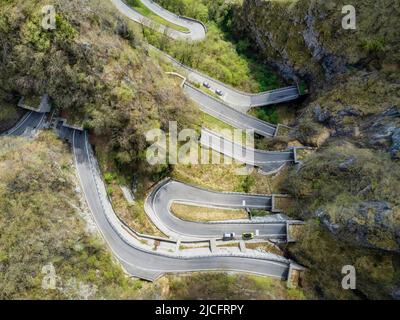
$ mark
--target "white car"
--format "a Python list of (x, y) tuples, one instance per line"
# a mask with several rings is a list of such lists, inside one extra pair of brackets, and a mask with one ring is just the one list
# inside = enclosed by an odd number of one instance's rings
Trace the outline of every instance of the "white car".
[(223, 236), (223, 240), (225, 241), (234, 240), (235, 236), (235, 233), (224, 233)]
[(216, 91), (215, 89), (215, 93), (220, 96), (224, 96), (222, 95), (224, 94), (222, 90), (217, 89)]
[(211, 85), (207, 82), (204, 82), (203, 85), (204, 87), (209, 89), (210, 87), (211, 89)]

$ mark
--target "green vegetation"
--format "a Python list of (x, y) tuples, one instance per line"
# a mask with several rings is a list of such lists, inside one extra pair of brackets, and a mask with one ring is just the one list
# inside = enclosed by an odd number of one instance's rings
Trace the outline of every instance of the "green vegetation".
[(368, 52), (371, 53), (371, 52), (378, 53), (384, 51), (385, 47), (385, 41), (383, 37), (379, 38), (371, 39), (367, 39), (363, 40), (362, 44), (362, 48)]
[[(69, 146), (57, 139), (50, 133), (43, 133), (35, 140), (0, 137), (0, 267), (2, 271), (0, 275), (0, 299), (180, 299), (206, 299), (212, 297), (218, 299), (248, 299), (261, 298), (266, 299), (303, 297), (301, 290), (286, 292), (284, 282), (254, 276), (207, 273), (195, 274), (186, 277), (168, 276), (151, 283), (128, 278), (112, 257), (106, 245), (97, 234), (91, 233), (93, 223), (91, 217), (80, 198), (83, 194), (77, 194), (75, 188), (78, 183)], [(53, 265), (56, 277), (56, 289), (52, 290), (43, 289), (42, 285), (46, 275), (43, 268)]]
[[(360, 149), (347, 143), (342, 143), (310, 156), (306, 161), (303, 168), (297, 174), (293, 172), (287, 179), (286, 188), (299, 201), (291, 210), (297, 217), (308, 220), (306, 228), (302, 234), (300, 242), (290, 249), (298, 261), (311, 269), (306, 274), (309, 287), (327, 298), (347, 298), (366, 297), (372, 299), (380, 299), (391, 295), (393, 283), (399, 282), (399, 240), (396, 232), (399, 228), (399, 181), (400, 166), (392, 162), (386, 154), (368, 149)], [(349, 293), (340, 288), (340, 271), (343, 265), (357, 265), (357, 284), (358, 292)]]
[(95, 139), (94, 143), (105, 141), (104, 146), (108, 151), (117, 168), (127, 176), (131, 176), (131, 172), (152, 171), (143, 161), (148, 144), (143, 137), (150, 128), (167, 128), (169, 120), (179, 121), (180, 126), (185, 126), (197, 118), (198, 111), (189, 104), (180, 89), (174, 87), (169, 78), (162, 73), (155, 60), (148, 57), (141, 45), (142, 39), (140, 28), (129, 25), (115, 16), (115, 8), (110, 2), (91, 0), (85, 2), (86, 10), (80, 10), (78, 1), (70, 4), (60, 0), (55, 1), (58, 17), (56, 31), (46, 31), (42, 30), (40, 13), (45, 1), (18, 1), (2, 2), (0, 6), (0, 44), (8, 49), (0, 51), (0, 86), (5, 93), (17, 96), (40, 96), (47, 92), (54, 103), (55, 109), (62, 115), (67, 116), (71, 123), (82, 124), (99, 138)]
[(279, 117), (276, 106), (270, 106), (266, 107), (259, 107), (251, 109), (250, 114), (264, 121), (274, 124), (278, 124), (279, 122)]
[(308, 89), (307, 83), (304, 82), (306, 81), (301, 81), (298, 86), (299, 88), (300, 95), (304, 95), (308, 94), (309, 90)]
[(10, 128), (17, 122), (19, 117), (19, 113), (16, 107), (16, 106), (3, 102), (0, 101), (1, 104), (0, 109), (0, 132), (6, 131), (6, 130)]
[[(354, 298), (393, 298), (399, 278), (399, 238), (395, 230), (399, 229), (399, 213), (398, 163), (389, 158), (388, 149), (392, 142), (390, 137), (375, 143), (376, 137), (389, 127), (399, 127), (398, 119), (382, 116), (383, 112), (392, 106), (398, 106), (400, 101), (398, 80), (399, 46), (399, 30), (392, 27), (399, 18), (398, 4), (392, 0), (382, 0), (378, 11), (374, 0), (357, 1), (357, 30), (351, 31), (336, 27), (341, 18), (340, 9), (345, 3), (341, 1), (264, 1), (257, 4), (250, 0), (245, 0), (232, 7), (232, 30), (238, 37), (247, 38), (266, 60), (276, 64), (287, 75), (302, 76), (312, 88), (308, 104), (298, 115), (295, 129), (291, 136), (294, 144), (301, 143), (321, 148), (316, 153), (306, 152), (302, 155), (303, 165), (298, 169), (291, 171), (285, 181), (285, 191), (294, 195), (295, 205), (290, 211), (292, 216), (306, 220), (307, 224), (301, 235), (301, 241), (288, 249), (296, 260), (307, 267), (305, 290), (323, 298), (337, 299)], [(349, 292), (341, 289), (341, 268), (348, 263), (357, 267), (357, 291)], [(304, 82), (300, 82), (300, 90), (305, 91)]]
[(144, 16), (154, 21), (163, 25), (171, 28), (178, 31), (184, 32), (188, 32), (190, 31), (186, 28), (176, 24), (172, 23), (158, 15), (154, 13), (149, 9), (139, 0), (125, 0), (127, 4), (133, 8)]
[(216, 165), (212, 164), (204, 165), (184, 165), (180, 164), (174, 165), (170, 172), (170, 176), (177, 180), (200, 186), (218, 191), (247, 192), (266, 194), (270, 194), (279, 187), (283, 176), (267, 176), (259, 173), (256, 169), (249, 175), (237, 175), (235, 170), (243, 169), (243, 164), (235, 162), (232, 164), (224, 164)]
[(284, 282), (271, 278), (263, 277), (240, 275), (236, 276), (232, 275), (217, 273), (205, 274), (199, 273), (187, 277), (173, 278), (175, 282), (171, 284), (169, 298), (174, 299), (227, 299), (231, 300), (240, 299), (257, 299), (261, 300), (278, 299), (288, 299), (290, 300), (305, 299), (305, 296), (301, 289), (287, 289)]
[[(375, 0), (357, 1), (357, 30), (345, 30), (339, 26), (342, 18), (341, 9), (346, 3), (342, 1), (324, 1), (316, 2), (311, 0), (291, 1), (261, 1), (256, 6), (252, 0), (245, 0), (232, 5), (231, 16), (231, 31), (241, 38), (247, 38), (266, 60), (281, 65), (281, 70), (286, 73), (302, 75), (303, 79), (313, 79), (313, 86), (322, 87), (326, 80), (352, 66), (358, 69), (378, 69), (387, 64), (393, 64), (398, 58), (398, 48), (399, 30), (393, 27), (399, 19), (398, 3), (393, 0), (381, 0), (377, 10)], [(301, 17), (301, 23), (292, 23)], [(168, 0), (158, 0), (162, 2), (168, 2)], [(310, 20), (302, 19), (310, 16)]]
[(217, 79), (244, 91), (251, 92), (257, 92), (269, 90), (277, 88), (280, 84), (278, 77), (255, 55), (249, 50), (250, 44), (245, 40), (235, 40), (227, 28), (229, 18), (231, 14), (231, 4), (222, 1), (206, 0), (198, 1), (196, 0), (184, 1), (184, 6), (182, 1), (157, 1), (160, 5), (173, 12), (198, 19), (205, 23), (209, 29), (205, 40), (194, 43), (188, 43), (185, 41), (174, 41), (165, 36), (149, 30), (143, 30), (147, 40), (152, 44), (171, 55), (184, 64), (203, 72)]
[[(158, 234), (143, 211), (143, 199), (153, 183), (167, 176), (216, 190), (264, 193), (290, 192), (295, 200), (293, 205), (285, 207), (291, 216), (307, 221), (303, 229), (295, 232), (300, 241), (286, 248), (293, 258), (308, 268), (302, 282), (303, 290), (286, 290), (284, 283), (267, 278), (222, 274), (197, 274), (186, 277), (166, 277), (153, 284), (128, 280), (99, 239), (85, 231), (88, 221), (75, 191), (76, 183), (68, 148), (50, 134), (43, 134), (35, 141), (0, 137), (0, 298), (81, 298), (89, 292), (93, 298), (259, 298), (367, 298), (372, 299), (394, 297), (400, 279), (399, 244), (399, 162), (389, 158), (388, 149), (392, 142), (382, 134), (387, 129), (399, 126), (398, 117), (381, 115), (383, 111), (399, 105), (399, 28), (393, 28), (398, 19), (398, 10), (393, 10), (394, 0), (382, 0), (379, 13), (373, 0), (358, 3), (358, 27), (356, 31), (343, 31), (334, 21), (340, 21), (340, 2), (310, 1), (260, 1), (256, 7), (254, 1), (162, 0), (157, 1), (170, 10), (205, 21), (209, 29), (206, 40), (196, 43), (171, 40), (165, 36), (119, 18), (109, 1), (87, 0), (83, 11), (79, 1), (56, 1), (58, 29), (46, 32), (40, 26), (40, 9), (47, 2), (14, 0), (0, 3), (0, 89), (0, 99), (5, 101), (48, 93), (59, 113), (80, 121), (91, 131), (91, 142), (94, 146), (117, 213), (132, 227), (142, 232)], [(272, 62), (288, 76), (301, 75), (311, 86), (310, 103), (299, 113), (294, 133), (271, 142), (259, 141), (258, 145), (273, 149), (302, 143), (321, 147), (315, 153), (305, 152), (300, 166), (294, 170), (284, 170), (277, 176), (263, 176), (255, 172), (248, 176), (234, 175), (241, 164), (188, 166), (149, 166), (145, 160), (146, 141), (143, 134), (150, 128), (168, 129), (169, 120), (178, 120), (180, 127), (198, 128), (202, 123), (217, 128), (229, 126), (201, 113), (195, 108), (142, 45), (144, 38), (184, 63), (245, 91), (263, 91), (280, 85), (278, 78), (260, 61)], [(270, 122), (293, 119), (295, 112), (289, 108), (271, 107), (253, 110), (254, 114)], [(42, 266), (53, 263), (60, 278), (61, 290), (45, 291), (41, 290)], [(357, 291), (346, 291), (341, 288), (342, 266), (352, 264), (357, 269)], [(16, 108), (0, 102), (0, 126), (8, 127), (19, 118)], [(129, 207), (118, 185), (131, 185), (137, 183), (137, 203)], [(315, 18), (314, 22), (303, 19), (306, 15)], [(257, 46), (260, 53), (252, 53)]]
[[(68, 147), (49, 133), (44, 133), (35, 141), (18, 138), (1, 138), (0, 150), (0, 267), (2, 271), (0, 275), (0, 299), (68, 299), (136, 297), (142, 282), (129, 280), (119, 266), (115, 264), (109, 252), (97, 235), (86, 233), (85, 229), (91, 222), (82, 218), (90, 215), (85, 214), (75, 191), (76, 178), (74, 168), (70, 165), (73, 161)], [(41, 287), (44, 275), (42, 268), (51, 264), (54, 266), (57, 278), (56, 290), (46, 290)]]
[[(355, 242), (360, 245), (391, 251), (400, 251), (399, 239), (395, 232), (400, 226), (398, 219), (398, 213), (400, 186), (397, 182), (400, 178), (400, 166), (390, 160), (389, 155), (367, 149), (360, 149), (348, 144), (332, 146), (328, 149), (309, 157), (304, 168), (297, 174), (293, 174), (288, 180), (290, 192), (298, 199), (304, 199), (307, 210), (301, 210), (302, 213), (321, 211), (326, 213), (331, 224), (341, 226), (335, 233), (343, 239), (350, 242)], [(353, 183), (345, 183), (350, 180)]]
[[(324, 228), (317, 221), (309, 220), (302, 233), (299, 242), (291, 246), (289, 250), (296, 261), (307, 267), (307, 271), (304, 275), (303, 288), (307, 293), (314, 292), (320, 297), (327, 299), (383, 299), (392, 298), (394, 293), (394, 284), (398, 283), (400, 275), (399, 270), (400, 263), (398, 255), (390, 253), (366, 249), (340, 241)], [(357, 290), (343, 290), (341, 285), (342, 277), (341, 269), (346, 265), (352, 265), (356, 268), (357, 274)]]

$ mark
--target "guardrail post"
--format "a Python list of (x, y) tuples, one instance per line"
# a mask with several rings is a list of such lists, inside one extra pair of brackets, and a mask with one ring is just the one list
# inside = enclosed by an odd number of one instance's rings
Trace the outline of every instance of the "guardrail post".
[(276, 211), (275, 206), (275, 200), (276, 202), (275, 197), (277, 196), (273, 195), (271, 197), (271, 212), (274, 213), (279, 211)]
[(299, 162), (297, 152), (297, 148), (295, 147), (293, 147), (294, 161), (295, 164), (298, 164)]

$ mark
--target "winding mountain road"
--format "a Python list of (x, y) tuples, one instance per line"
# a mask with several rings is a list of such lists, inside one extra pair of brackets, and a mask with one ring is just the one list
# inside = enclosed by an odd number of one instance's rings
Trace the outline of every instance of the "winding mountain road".
[[(108, 199), (105, 187), (101, 181), (100, 173), (89, 145), (86, 132), (69, 128), (63, 126), (59, 128), (61, 137), (72, 142), (74, 157), (82, 189), (91, 212), (102, 236), (127, 273), (132, 276), (147, 280), (153, 281), (167, 273), (180, 273), (202, 271), (227, 271), (242, 272), (274, 277), (284, 280), (287, 280), (291, 268), (302, 270), (303, 268), (290, 260), (277, 256), (273, 258), (271, 255), (259, 256), (253, 256), (249, 254), (216, 253), (193, 255), (186, 255), (178, 253), (162, 253), (154, 251), (149, 247), (134, 239), (116, 216)], [(24, 135), (29, 128), (35, 129), (40, 128), (46, 115), (33, 112), (29, 112), (17, 125), (7, 132), (11, 135)]]
[(41, 129), (43, 123), (46, 116), (46, 114), (33, 111), (30, 111), (25, 114), (15, 126), (9, 130), (3, 133), (3, 135), (10, 136), (21, 136), (28, 135), (33, 132), (32, 131)]
[[(169, 55), (154, 47), (149, 45), (150, 49), (159, 53), (167, 60), (184, 71), (188, 80), (201, 85), (208, 83), (211, 91), (221, 90), (223, 94), (220, 98), (227, 104), (241, 112), (245, 113), (251, 108), (286, 102), (298, 99), (300, 95), (297, 86), (292, 86), (255, 94), (247, 93), (238, 90), (189, 67), (184, 65)], [(164, 33), (174, 39), (182, 39), (194, 41), (203, 40), (206, 36), (207, 29), (204, 24), (193, 19), (180, 16), (166, 10), (157, 4), (149, 0), (140, 0), (149, 10), (170, 22), (186, 28), (190, 31), (187, 33), (175, 30), (159, 24), (144, 16), (121, 0), (111, 0), (119, 12), (131, 20), (162, 33)]]
[[(59, 130), (63, 138), (71, 142), (80, 183), (90, 210), (101, 234), (113, 253), (130, 275), (152, 281), (167, 273), (178, 273), (200, 271), (230, 271), (251, 273), (283, 279), (287, 279), (291, 268), (302, 270), (303, 268), (292, 261), (275, 255), (265, 254), (221, 252), (189, 254), (179, 251), (170, 253), (159, 251), (137, 240), (127, 229), (117, 217), (108, 198), (105, 186), (102, 181), (100, 171), (89, 144), (86, 132), (62, 126)], [(177, 182), (170, 182), (155, 189), (146, 201), (146, 207), (152, 211), (155, 224), (170, 234), (189, 239), (200, 238), (221, 237), (223, 232), (253, 232), (268, 238), (283, 239), (287, 237), (287, 220), (272, 216), (270, 222), (255, 222), (243, 221), (200, 223), (180, 220), (172, 215), (170, 211), (171, 203), (175, 201), (208, 206), (236, 208), (244, 208), (271, 209), (271, 196), (219, 193), (185, 185)], [(276, 126), (243, 114), (251, 107), (291, 100), (298, 97), (297, 87), (289, 87), (255, 95), (243, 93), (192, 70), (188, 78), (194, 82), (201, 83), (207, 81), (213, 90), (221, 88), (225, 104), (186, 84), (185, 91), (209, 113), (239, 128), (251, 129), (263, 136), (270, 137), (276, 135)], [(168, 21), (187, 28), (189, 32), (181, 32), (156, 23), (138, 13), (120, 0), (111, 0), (120, 12), (132, 20), (167, 34), (175, 39), (200, 40), (205, 38), (206, 29), (203, 24), (188, 18), (180, 17), (163, 9), (149, 0), (141, 0), (145, 6)], [(234, 152), (230, 156), (243, 160), (243, 162), (257, 165), (264, 169), (271, 165), (280, 165), (293, 160), (290, 153), (265, 153), (254, 150), (254, 162)], [(42, 127), (46, 115), (31, 111), (26, 114), (15, 127), (9, 130), (5, 135), (24, 135)], [(205, 132), (201, 142), (211, 141), (211, 147), (224, 153), (213, 141), (211, 132)]]
[(68, 129), (64, 129), (64, 137), (70, 135), (69, 140), (73, 142), (73, 147), (77, 168), (83, 191), (90, 209), (102, 235), (112, 251), (122, 264), (127, 272), (133, 276), (153, 281), (166, 273), (177, 273), (198, 271), (227, 270), (250, 273), (287, 279), (290, 267), (301, 268), (291, 261), (284, 258), (271, 259), (268, 255), (264, 259), (259, 257), (255, 258), (245, 254), (222, 254), (216, 253), (197, 256), (186, 256), (182, 254), (172, 253), (168, 254), (156, 252), (138, 242), (133, 241), (132, 236), (122, 226), (109, 203), (104, 185), (99, 184), (100, 174), (96, 167), (88, 142), (86, 132)]
[(188, 18), (179, 16), (164, 9), (152, 1), (146, 0), (140, 0), (143, 4), (145, 6), (153, 12), (166, 20), (172, 23), (188, 29), (188, 32), (179, 31), (158, 23), (144, 16), (121, 0), (111, 0), (120, 13), (121, 13), (131, 20), (161, 33), (163, 33), (176, 40), (180, 39), (196, 41), (204, 39), (206, 35), (206, 27), (201, 22)]
[(277, 132), (277, 126), (274, 125), (261, 120), (254, 117), (238, 111), (215, 98), (204, 93), (200, 90), (191, 85), (186, 83), (184, 86), (184, 90), (188, 97), (196, 103), (202, 111), (236, 128), (244, 130), (252, 130), (262, 136), (270, 138), (275, 136)]
[(201, 134), (200, 143), (205, 147), (210, 148), (236, 160), (251, 166), (255, 166), (261, 169), (265, 173), (269, 174), (277, 172), (286, 164), (295, 162), (295, 149), (287, 151), (266, 151), (253, 149), (242, 145), (228, 139), (210, 130), (203, 128)]
[[(186, 77), (189, 82), (202, 86), (206, 83), (211, 87), (207, 90), (211, 93), (215, 93), (218, 89), (222, 92), (221, 101), (240, 112), (247, 113), (251, 108), (272, 105), (292, 101), (298, 99), (300, 95), (298, 88), (296, 85), (254, 94), (240, 91), (222, 82), (191, 68), (181, 63), (171, 56), (158, 49), (153, 46), (149, 45), (149, 49), (156, 52), (166, 61), (172, 63)], [(204, 95), (206, 93), (200, 92)]]
[(238, 193), (231, 193), (217, 192), (189, 185), (176, 181), (170, 180), (166, 180), (156, 186), (146, 200), (146, 212), (154, 223), (160, 230), (171, 238), (196, 240), (199, 239), (221, 238), (224, 233), (228, 233), (235, 232), (240, 238), (243, 233), (253, 233), (263, 238), (287, 241), (287, 224), (296, 221), (289, 221), (279, 215), (273, 215), (262, 221), (239, 220), (208, 222), (198, 222), (182, 220), (174, 215), (171, 211), (171, 207), (173, 203), (178, 203), (203, 207), (241, 209), (256, 209), (270, 211), (272, 208), (272, 196), (264, 195), (257, 195)]

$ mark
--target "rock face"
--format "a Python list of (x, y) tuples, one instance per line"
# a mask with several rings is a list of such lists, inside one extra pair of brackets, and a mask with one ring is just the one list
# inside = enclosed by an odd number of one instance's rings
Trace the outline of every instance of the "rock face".
[(393, 160), (400, 160), (400, 110), (396, 107), (391, 107), (381, 113), (371, 118), (372, 119), (363, 125), (363, 130), (368, 138), (368, 144), (374, 148), (387, 150), (390, 153)]
[(378, 51), (382, 49), (382, 42), (378, 39), (385, 38), (385, 44), (395, 44), (398, 38), (398, 31), (392, 29), (376, 28), (384, 22), (388, 26), (396, 24), (399, 3), (395, 0), (381, 0), (379, 5), (380, 15), (376, 15), (376, 5), (375, 0), (358, 0), (353, 3), (357, 10), (357, 16), (363, 16), (363, 26), (355, 31), (342, 29), (342, 20), (344, 16), (342, 12), (343, 2), (330, 0), (269, 1), (259, 0), (244, 0), (242, 5), (235, 6), (233, 23), (235, 31), (241, 36), (250, 40), (263, 55), (267, 61), (278, 69), (286, 78), (291, 80), (300, 78), (311, 81), (317, 87), (327, 82), (332, 82), (336, 75), (345, 72), (350, 65), (358, 68), (369, 62), (371, 51)]
[(314, 116), (316, 121), (320, 123), (326, 123), (331, 117), (331, 113), (328, 111), (330, 110), (322, 109), (319, 105), (314, 108)]
[[(321, 234), (330, 234), (328, 240), (321, 236), (307, 238), (319, 245), (312, 247), (305, 241), (297, 255), (305, 253), (313, 259), (306, 259), (304, 264), (319, 265), (320, 271), (315, 273), (319, 284), (318, 291), (324, 292), (324, 285), (330, 288), (331, 280), (336, 278), (340, 266), (352, 259), (364, 268), (358, 275), (365, 279), (363, 288), (358, 282), (358, 290), (367, 297), (374, 297), (379, 288), (383, 288), (381, 294), (386, 297), (399, 298), (399, 276), (394, 277), (392, 258), (400, 253), (400, 170), (398, 160), (400, 156), (400, 112), (396, 106), (400, 106), (399, 57), (400, 30), (393, 27), (400, 18), (400, 2), (395, 0), (379, 0), (379, 6), (375, 0), (353, 0), (357, 16), (357, 30), (346, 30), (342, 28), (342, 7), (346, 2), (331, 0), (267, 1), (263, 0), (243, 0), (242, 5), (235, 5), (233, 23), (238, 36), (249, 41), (265, 60), (279, 71), (288, 81), (305, 80), (310, 88), (310, 96), (304, 101), (306, 105), (297, 115), (293, 136), (307, 146), (320, 147), (315, 153), (302, 159), (303, 163), (286, 180), (287, 190), (296, 198), (300, 215), (308, 222), (318, 218), (317, 230), (326, 229)], [(341, 245), (340, 250), (326, 250)]]
[(313, 9), (315, 9), (311, 4), (308, 9), (307, 15), (305, 17), (305, 23), (306, 27), (302, 33), (305, 44), (312, 56), (314, 60), (321, 64), (325, 72), (326, 79), (331, 79), (336, 73), (343, 72), (345, 68), (343, 62), (339, 57), (332, 54), (327, 51), (321, 42), (319, 33), (315, 27), (315, 23), (317, 19), (316, 14)]
[(393, 159), (400, 159), (400, 128), (396, 128), (393, 133), (391, 138), (392, 140), (392, 145), (390, 149), (391, 155)]
[[(329, 231), (340, 238), (355, 243), (364, 247), (395, 252), (400, 252), (400, 232), (399, 225), (395, 223), (397, 214), (388, 202), (380, 200), (374, 200), (372, 201), (364, 201), (359, 203), (355, 206), (355, 210), (344, 209), (342, 213), (334, 218), (325, 209), (318, 209), (314, 214)], [(342, 166), (348, 166), (344, 162)]]

